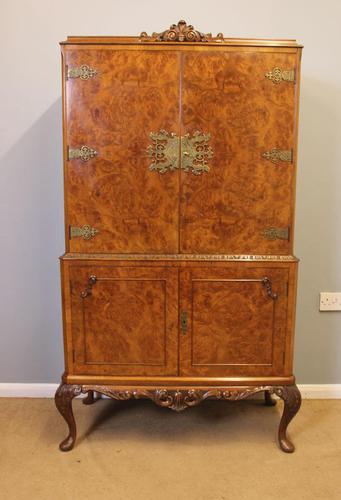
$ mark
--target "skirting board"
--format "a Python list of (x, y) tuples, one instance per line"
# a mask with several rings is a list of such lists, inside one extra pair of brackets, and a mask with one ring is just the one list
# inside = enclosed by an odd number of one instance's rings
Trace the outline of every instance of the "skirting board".
[[(0, 397), (32, 398), (50, 398), (54, 397), (55, 392), (59, 384), (29, 383), (0, 383)], [(299, 384), (298, 386), (304, 399), (341, 399), (341, 384)]]

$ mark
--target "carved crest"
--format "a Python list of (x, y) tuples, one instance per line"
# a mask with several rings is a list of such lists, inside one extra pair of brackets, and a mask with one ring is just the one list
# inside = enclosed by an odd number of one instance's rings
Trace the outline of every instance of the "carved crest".
[(204, 34), (195, 29), (192, 25), (187, 25), (186, 21), (181, 20), (176, 24), (172, 24), (170, 28), (160, 33), (154, 32), (150, 38), (146, 32), (142, 32), (140, 35), (141, 40), (161, 41), (170, 42), (206, 42), (218, 40), (223, 40), (224, 38), (222, 33), (218, 33), (217, 37), (212, 37), (211, 33)]

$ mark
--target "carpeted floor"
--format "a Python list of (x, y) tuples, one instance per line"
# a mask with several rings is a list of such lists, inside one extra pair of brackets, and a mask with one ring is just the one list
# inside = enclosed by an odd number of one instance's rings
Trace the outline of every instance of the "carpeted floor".
[(79, 399), (74, 402), (75, 413), (78, 424), (78, 441), (73, 451), (64, 454), (58, 450), (58, 444), (66, 435), (66, 425), (55, 409), (53, 400), (45, 399), (4, 399), (0, 400), (0, 500), (55, 500), (102, 499), (133, 500), (269, 500), (341, 500), (341, 400), (318, 401), (304, 400), (300, 412), (289, 428), (289, 433), (296, 446), (295, 454), (285, 454), (278, 449), (275, 440), (282, 402), (275, 407), (264, 407), (261, 401), (224, 402), (208, 401), (197, 407), (178, 413), (157, 407), (148, 401), (130, 401), (121, 403), (109, 400), (102, 400), (86, 408)]

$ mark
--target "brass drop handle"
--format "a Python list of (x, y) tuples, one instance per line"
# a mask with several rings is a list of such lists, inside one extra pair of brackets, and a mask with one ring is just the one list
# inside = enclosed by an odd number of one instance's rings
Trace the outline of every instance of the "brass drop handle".
[(187, 331), (188, 318), (188, 314), (186, 311), (182, 311), (180, 316), (181, 330), (183, 335), (186, 335)]

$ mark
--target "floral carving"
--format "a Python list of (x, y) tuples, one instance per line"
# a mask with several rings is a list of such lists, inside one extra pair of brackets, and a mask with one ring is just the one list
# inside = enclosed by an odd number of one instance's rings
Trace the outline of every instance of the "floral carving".
[(301, 395), (296, 385), (286, 386), (255, 386), (202, 389), (198, 388), (181, 388), (177, 389), (157, 388), (131, 388), (120, 390), (113, 386), (93, 385), (70, 385), (62, 383), (57, 390), (55, 397), (56, 406), (68, 425), (69, 433), (59, 446), (62, 451), (68, 451), (73, 448), (76, 437), (76, 426), (72, 409), (72, 399), (82, 393), (89, 396), (89, 403), (93, 402), (93, 392), (103, 394), (113, 399), (122, 401), (126, 400), (146, 398), (151, 400), (159, 406), (168, 408), (178, 412), (197, 405), (207, 399), (230, 400), (234, 401), (244, 399), (260, 392), (265, 392), (269, 404), (271, 395), (275, 394), (284, 401), (284, 409), (278, 432), (279, 443), (282, 450), (286, 452), (294, 452), (294, 446), (286, 435), (287, 426), (299, 410), (301, 402)]
[(195, 406), (207, 399), (230, 400), (239, 400), (244, 399), (256, 393), (267, 390), (273, 393), (273, 388), (267, 386), (249, 387), (243, 387), (226, 390), (221, 388), (205, 390), (192, 388), (190, 389), (181, 389), (171, 390), (163, 388), (161, 389), (137, 389), (120, 391), (108, 386), (83, 385), (82, 392), (94, 391), (99, 392), (113, 399), (120, 400), (139, 399), (144, 398), (149, 399), (159, 406), (171, 409), (179, 412), (191, 407)]
[(145, 31), (140, 34), (141, 40), (148, 39), (152, 39), (153, 41), (178, 42), (207, 42), (217, 40), (223, 40), (224, 38), (222, 33), (218, 33), (218, 35), (214, 38), (211, 33), (204, 34), (195, 29), (192, 25), (187, 25), (186, 21), (181, 20), (176, 24), (172, 24), (170, 28), (160, 33), (154, 32), (150, 38)]

